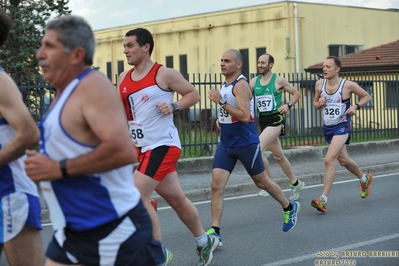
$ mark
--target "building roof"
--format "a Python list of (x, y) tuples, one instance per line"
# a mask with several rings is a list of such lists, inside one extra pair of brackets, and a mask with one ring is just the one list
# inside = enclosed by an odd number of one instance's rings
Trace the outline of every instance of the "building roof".
[[(342, 65), (341, 72), (368, 71), (386, 71), (399, 70), (399, 39), (390, 43), (384, 44), (360, 51), (339, 57)], [(322, 66), (323, 62), (320, 62), (305, 69), (306, 72), (316, 73), (317, 72), (322, 72)]]

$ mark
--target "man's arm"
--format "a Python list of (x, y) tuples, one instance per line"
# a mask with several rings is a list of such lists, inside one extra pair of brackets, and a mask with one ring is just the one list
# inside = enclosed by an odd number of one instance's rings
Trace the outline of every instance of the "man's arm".
[(250, 87), (247, 81), (243, 79), (240, 79), (233, 88), (238, 108), (234, 108), (234, 107), (227, 103), (224, 107), (224, 108), (229, 114), (237, 119), (241, 122), (245, 124), (249, 123), (250, 119), (250, 101), (252, 97), (252, 95)]
[[(126, 165), (137, 162), (137, 155), (127, 129), (123, 106), (119, 95), (115, 93), (115, 89), (108, 79), (101, 74), (93, 72), (80, 82), (76, 90), (79, 94), (80, 102), (80, 108), (82, 111), (82, 118), (86, 125), (85, 127), (88, 132), (85, 136), (94, 135), (98, 143), (92, 151), (75, 158), (68, 159), (66, 165), (67, 174), (71, 176), (104, 172)], [(25, 161), (27, 171), (32, 180), (37, 181), (58, 179), (62, 177), (62, 173), (60, 169), (60, 162), (54, 160), (42, 154), (32, 151), (27, 151), (28, 157)]]
[(121, 73), (120, 74), (118, 77), (117, 82), (116, 89), (118, 92), (119, 94), (120, 86), (120, 85), (126, 76), (128, 72), (129, 71), (125, 71)]
[(315, 89), (314, 106), (317, 109), (319, 109), (325, 105), (325, 101), (326, 101), (325, 97), (320, 97), (321, 93), (321, 88), (323, 80), (319, 80), (316, 82)]
[[(292, 103), (292, 106), (296, 104), (299, 101), (300, 97), (300, 93), (285, 79), (279, 76), (277, 76), (276, 81), (277, 86), (275, 87), (280, 88), (277, 90), (284, 90), (290, 94), (292, 95), (290, 102)], [(280, 107), (278, 111), (281, 113), (287, 113), (290, 108), (288, 105), (288, 104), (285, 105)]]
[(257, 77), (255, 77), (251, 79), (249, 83), (251, 91), (253, 92), (254, 88), (254, 86), (256, 82)]
[(26, 149), (31, 149), (37, 146), (39, 137), (39, 130), (36, 124), (24, 103), (23, 104), (22, 96), (14, 82), (6, 73), (0, 71), (0, 116), (6, 119), (9, 125), (13, 127), (17, 132), (16, 137), (6, 146), (0, 148), (0, 166), (6, 165), (24, 155)]
[[(167, 88), (183, 96), (179, 100), (175, 102), (178, 106), (180, 110), (186, 109), (194, 105), (199, 102), (200, 96), (198, 92), (193, 85), (186, 80), (181, 74), (181, 73), (172, 68), (160, 67), (158, 71), (156, 79), (159, 86), (165, 89)], [(173, 112), (174, 108), (169, 104), (162, 103), (158, 106), (163, 113), (166, 114)], [(167, 112), (169, 108), (170, 112)]]
[(368, 92), (362, 88), (355, 82), (350, 81), (346, 81), (345, 84), (344, 90), (347, 90), (343, 93), (345, 98), (349, 98), (351, 94), (351, 93), (355, 94), (361, 98), (358, 102), (353, 104), (346, 112), (347, 114), (351, 115), (355, 115), (356, 110), (366, 105), (372, 99)]

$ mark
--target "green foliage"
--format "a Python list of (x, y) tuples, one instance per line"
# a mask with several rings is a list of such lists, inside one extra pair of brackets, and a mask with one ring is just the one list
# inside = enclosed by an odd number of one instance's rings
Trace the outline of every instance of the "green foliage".
[(4, 46), (0, 48), (0, 63), (6, 71), (14, 77), (19, 77), (22, 75), (33, 75), (38, 74), (38, 70), (37, 61), (35, 57), (36, 53), (40, 46), (41, 39), (43, 35), (45, 26), (48, 21), (55, 17), (71, 13), (67, 5), (69, 0), (5, 0), (0, 2), (0, 6), (14, 22), (14, 27), (11, 31), (8, 39)]

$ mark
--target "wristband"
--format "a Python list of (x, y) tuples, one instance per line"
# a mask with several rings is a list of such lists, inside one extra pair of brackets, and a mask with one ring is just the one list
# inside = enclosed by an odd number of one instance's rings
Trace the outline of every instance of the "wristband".
[(354, 104), (357, 106), (357, 109), (360, 109), (361, 107), (358, 103)]
[(60, 169), (62, 173), (62, 178), (68, 178), (70, 177), (68, 173), (67, 174), (66, 163), (67, 159), (64, 159), (60, 161)]

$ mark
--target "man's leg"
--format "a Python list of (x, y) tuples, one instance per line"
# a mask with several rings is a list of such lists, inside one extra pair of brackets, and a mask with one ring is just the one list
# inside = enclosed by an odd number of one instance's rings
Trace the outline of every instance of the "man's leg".
[(290, 205), (288, 200), (282, 191), (279, 185), (272, 180), (270, 178), (267, 174), (266, 171), (262, 172), (262, 173), (252, 176), (251, 177), (257, 187), (266, 191), (278, 202), (280, 203), (283, 208), (285, 208)]
[(284, 222), (283, 227), (283, 232), (287, 232), (293, 229), (297, 222), (297, 215), (299, 211), (301, 206), (299, 202), (293, 201), (289, 202), (282, 191), (279, 185), (272, 180), (268, 177), (266, 171), (259, 174), (251, 177), (255, 183), (258, 187), (267, 191), (274, 199), (280, 203), (283, 209)]
[(269, 163), (264, 153), (267, 149), (268, 147), (270, 150), (270, 144), (277, 140), (279, 135), (281, 134), (281, 129), (282, 125), (280, 125), (276, 127), (272, 127), (270, 126), (265, 128), (262, 132), (259, 137), (260, 141), (260, 145), (262, 153), (262, 158), (266, 168), (267, 175), (271, 178), (270, 164)]
[(219, 241), (217, 237), (212, 236), (208, 236), (203, 227), (200, 219), (198, 211), (194, 204), (186, 197), (182, 189), (176, 172), (173, 172), (166, 175), (162, 182), (156, 187), (156, 192), (165, 199), (168, 204), (174, 209), (180, 219), (192, 233), (197, 242), (197, 252), (199, 256), (199, 260), (198, 265), (208, 265), (212, 261), (213, 255), (213, 251), (217, 248)]
[(278, 136), (274, 141), (270, 143), (268, 147), (269, 149), (272, 153), (276, 161), (280, 166), (283, 171), (289, 179), (290, 180), (290, 184), (294, 184), (297, 180), (292, 170), (291, 164), (285, 156), (279, 139)]
[(338, 157), (338, 156), (345, 147), (345, 144), (347, 140), (348, 136), (348, 134), (344, 134), (346, 135), (334, 135), (330, 144), (324, 161), (325, 161), (326, 171), (324, 176), (324, 180), (323, 195), (328, 196), (332, 188), (335, 176), (335, 163)]
[(186, 197), (184, 193), (178, 178), (177, 172), (174, 172), (167, 175), (160, 184), (156, 187), (156, 191), (175, 211), (180, 219), (187, 227), (192, 233), (195, 237), (199, 237), (205, 232), (199, 217), (198, 211), (194, 204)]
[(143, 203), (151, 219), (152, 224), (153, 236), (154, 239), (161, 242), (162, 237), (161, 236), (161, 232), (158, 214), (150, 202), (150, 198), (154, 190), (160, 182), (155, 180), (152, 178), (136, 170), (134, 173), (135, 186), (139, 189)]
[(346, 146), (344, 146), (338, 156), (338, 161), (340, 164), (340, 165), (344, 167), (357, 177), (359, 179), (361, 179), (362, 178), (364, 174), (361, 170), (357, 163), (352, 159), (349, 156), (347, 151)]
[(212, 171), (212, 177), (211, 190), (212, 188), (211, 197), (211, 206), (212, 222), (212, 226), (220, 227), (224, 206), (224, 200), (223, 198), (224, 190), (228, 181), (229, 175), (230, 177), (230, 172), (219, 168), (214, 168)]
[(21, 232), (15, 237), (9, 241), (3, 244), (6, 255), (10, 266), (27, 265), (38, 266), (42, 266), (44, 261), (43, 256), (42, 244), (40, 236), (39, 230), (30, 226), (25, 225)]

